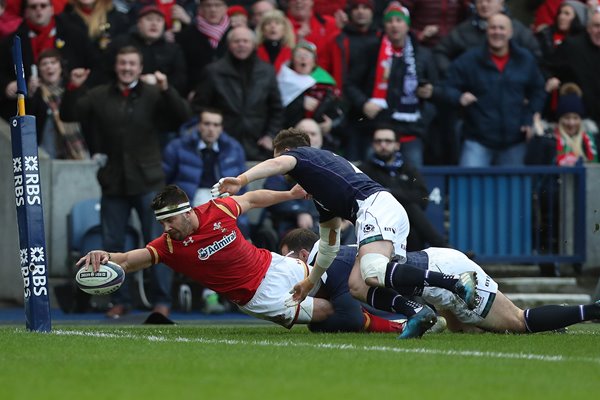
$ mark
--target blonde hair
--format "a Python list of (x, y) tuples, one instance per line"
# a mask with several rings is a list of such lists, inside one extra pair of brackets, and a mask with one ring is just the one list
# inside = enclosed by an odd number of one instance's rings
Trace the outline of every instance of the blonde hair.
[(291, 48), (295, 46), (296, 41), (295, 36), (292, 25), (285, 15), (281, 10), (271, 10), (263, 15), (256, 29), (256, 34), (258, 43), (262, 44), (265, 39), (263, 32), (264, 27), (270, 22), (274, 21), (283, 24), (284, 28), (284, 31), (282, 39), (282, 44)]
[(107, 15), (109, 11), (113, 9), (113, 5), (112, 0), (96, 0), (91, 13), (87, 14), (83, 11), (81, 5), (78, 0), (69, 0), (69, 2), (73, 7), (75, 11), (84, 21), (88, 28), (88, 36), (92, 39), (97, 38), (104, 30), (108, 30), (109, 26), (107, 26)]

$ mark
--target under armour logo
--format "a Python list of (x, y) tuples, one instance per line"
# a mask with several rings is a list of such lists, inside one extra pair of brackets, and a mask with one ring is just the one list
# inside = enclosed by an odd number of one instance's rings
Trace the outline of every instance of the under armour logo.
[(221, 222), (217, 222), (213, 224), (213, 230), (219, 230), (223, 229), (221, 227)]
[(183, 241), (184, 246), (188, 246), (193, 243), (194, 243), (194, 241), (192, 237), (189, 237)]

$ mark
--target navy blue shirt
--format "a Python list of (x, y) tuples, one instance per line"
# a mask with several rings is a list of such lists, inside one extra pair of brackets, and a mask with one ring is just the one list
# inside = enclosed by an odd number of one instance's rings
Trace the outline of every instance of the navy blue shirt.
[(283, 154), (295, 157), (298, 163), (288, 174), (312, 196), (320, 215), (321, 222), (327, 221), (335, 217), (347, 219), (354, 223), (358, 209), (357, 201), (365, 199), (374, 193), (388, 190), (371, 179), (347, 160), (329, 151), (308, 147), (300, 147), (288, 151)]

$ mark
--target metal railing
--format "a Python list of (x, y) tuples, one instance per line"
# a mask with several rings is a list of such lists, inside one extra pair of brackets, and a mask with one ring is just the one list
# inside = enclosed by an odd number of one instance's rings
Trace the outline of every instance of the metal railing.
[(539, 263), (559, 262), (568, 263), (583, 263), (585, 259), (585, 171), (585, 167), (528, 166), (524, 167), (464, 168), (458, 167), (425, 167), (421, 170), (429, 186), (430, 200), (427, 212), (430, 219), (440, 232), (445, 233), (451, 246), (465, 252), (470, 251), (476, 254), (478, 262)]

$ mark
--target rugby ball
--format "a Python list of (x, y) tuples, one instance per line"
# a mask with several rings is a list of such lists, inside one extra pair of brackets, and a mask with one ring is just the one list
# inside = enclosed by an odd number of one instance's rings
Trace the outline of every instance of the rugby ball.
[(125, 278), (125, 273), (121, 266), (113, 262), (109, 261), (105, 264), (101, 264), (98, 271), (94, 272), (91, 265), (86, 268), (79, 269), (76, 274), (76, 281), (79, 288), (85, 292), (94, 295), (104, 295), (112, 293), (119, 289)]

